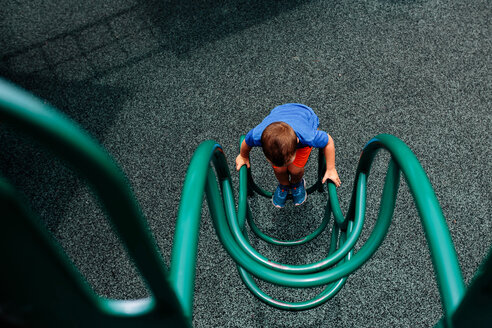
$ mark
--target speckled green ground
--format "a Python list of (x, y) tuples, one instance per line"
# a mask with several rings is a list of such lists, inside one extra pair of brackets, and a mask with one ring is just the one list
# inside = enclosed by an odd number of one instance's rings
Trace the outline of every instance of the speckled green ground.
[[(334, 137), (337, 148), (337, 165), (343, 183), (339, 193), (343, 209), (347, 208), (359, 153), (364, 144), (378, 133), (391, 133), (403, 139), (413, 149), (430, 177), (446, 216), (465, 279), (468, 283), (492, 243), (491, 194), (492, 58), (491, 1), (386, 0), (340, 1), (192, 1), (47, 1), (7, 2), (0, 12), (0, 74), (50, 102), (88, 130), (111, 153), (127, 175), (165, 258), (169, 261), (180, 191), (191, 155), (201, 141), (212, 138), (222, 144), (232, 169), (239, 135), (248, 131), (274, 106), (288, 102), (302, 102), (312, 107), (318, 113), (323, 128)], [(374, 258), (349, 278), (346, 286), (333, 300), (314, 310), (298, 313), (283, 312), (269, 307), (255, 299), (242, 284), (233, 263), (216, 238), (206, 208), (201, 231), (193, 324), (197, 327), (432, 327), (443, 314), (424, 235), (408, 189), (403, 181), (390, 233)], [(3, 125), (0, 134), (0, 171), (23, 191), (91, 285), (100, 295), (122, 298), (142, 297), (147, 293), (87, 187), (78, 178), (42, 150)], [(250, 200), (254, 214), (261, 227), (277, 236), (297, 236), (320, 223), (327, 194), (314, 194), (303, 207), (276, 211), (268, 200), (256, 197)], [(295, 264), (322, 258), (329, 237), (325, 235), (305, 247), (288, 250), (273, 248), (253, 239), (253, 245), (269, 257)], [(367, 237), (376, 214), (387, 155), (381, 154), (370, 180), (368, 200), (368, 228), (363, 232), (362, 241)], [(259, 150), (252, 153), (255, 179), (266, 188), (274, 188), (273, 175)], [(264, 284), (275, 296), (293, 300), (314, 295), (312, 290), (281, 289)], [(308, 182), (314, 179), (315, 161), (309, 161)]]

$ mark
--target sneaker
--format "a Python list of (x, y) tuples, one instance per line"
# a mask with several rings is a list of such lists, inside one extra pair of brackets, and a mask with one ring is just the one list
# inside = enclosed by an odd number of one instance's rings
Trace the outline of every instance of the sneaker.
[(306, 201), (307, 197), (307, 193), (305, 187), (306, 187), (306, 183), (304, 179), (304, 177), (300, 182), (295, 185), (291, 185), (291, 190), (293, 199), (295, 206), (298, 206), (302, 204)]
[(285, 206), (286, 200), (290, 190), (290, 187), (288, 186), (283, 185), (279, 184), (276, 189), (272, 198), (273, 205), (278, 208), (282, 208)]

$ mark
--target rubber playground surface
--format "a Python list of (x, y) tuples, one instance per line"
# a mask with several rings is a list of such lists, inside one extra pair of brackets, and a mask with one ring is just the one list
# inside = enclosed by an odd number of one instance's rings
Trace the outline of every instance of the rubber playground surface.
[[(239, 179), (233, 168), (240, 136), (253, 127), (276, 105), (295, 101), (311, 106), (320, 118), (321, 127), (335, 139), (338, 171), (343, 184), (337, 191), (343, 210), (347, 210), (361, 148), (378, 133), (393, 134), (408, 144), (428, 174), (447, 221), (465, 280), (468, 284), (492, 244), (491, 195), (492, 53), (491, 21), (492, 1), (361, 1), (205, 1), (90, 1), (76, 2), (9, 2), (2, 7), (0, 30), (0, 76), (9, 79), (55, 106), (83, 127), (105, 147), (126, 174), (165, 259), (169, 265), (176, 216), (186, 170), (194, 150), (203, 140), (214, 139), (223, 146), (236, 187)], [(433, 327), (443, 314), (425, 237), (411, 196), (403, 178), (389, 235), (373, 258), (348, 278), (347, 283), (336, 297), (316, 309), (300, 312), (284, 312), (261, 303), (243, 286), (234, 264), (217, 239), (206, 206), (204, 206), (199, 245), (193, 323), (195, 327)], [(148, 293), (113, 232), (90, 189), (71, 171), (38, 146), (10, 128), (0, 124), (0, 172), (21, 190), (95, 291), (102, 296), (127, 299), (145, 297)], [(313, 232), (322, 220), (327, 197), (326, 193), (313, 193), (301, 207), (274, 208), (268, 199), (256, 196), (249, 200), (256, 222), (266, 233), (289, 240)], [(293, 248), (272, 247), (252, 236), (252, 245), (269, 258), (292, 264), (309, 263), (324, 258), (329, 246), (329, 230), (309, 244)], [(356, 249), (369, 237), (378, 209), (389, 154), (381, 152), (369, 178), (366, 225)], [(275, 188), (274, 174), (258, 148), (251, 153), (255, 181), (267, 190)], [(304, 300), (317, 294), (318, 287), (306, 290), (283, 288), (258, 282), (270, 295), (289, 301)], [(305, 175), (309, 185), (316, 179), (316, 152), (312, 153)]]

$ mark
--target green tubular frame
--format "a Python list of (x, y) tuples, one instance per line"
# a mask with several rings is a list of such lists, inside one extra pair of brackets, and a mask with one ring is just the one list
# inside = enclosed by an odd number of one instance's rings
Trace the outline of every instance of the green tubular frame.
[[(348, 276), (367, 261), (374, 253), (382, 242), (388, 230), (393, 215), (401, 171), (404, 174), (420, 215), (430, 250), (445, 314), (449, 316), (454, 312), (464, 294), (464, 283), (449, 232), (437, 199), (424, 171), (413, 153), (402, 141), (392, 135), (378, 135), (364, 146), (357, 169), (353, 194), (346, 218), (342, 214), (333, 183), (328, 183), (329, 203), (326, 208), (334, 213), (334, 240), (339, 232), (338, 248), (331, 246), (327, 258), (317, 263), (302, 265), (291, 265), (274, 262), (264, 257), (251, 247), (244, 229), (244, 222), (252, 216), (246, 198), (253, 190), (268, 198), (271, 194), (252, 183), (251, 174), (244, 165), (240, 170), (239, 202), (236, 214), (229, 170), (221, 147), (215, 141), (205, 141), (196, 150), (189, 167), (183, 190), (176, 230), (171, 269), (179, 297), (184, 304), (192, 302), (193, 288), (183, 283), (192, 279), (181, 276), (179, 272), (190, 272), (196, 256), (196, 247), (192, 249), (180, 246), (190, 237), (197, 238), (202, 198), (205, 192), (215, 228), (219, 238), (227, 251), (238, 265), (241, 277), (253, 294), (266, 303), (285, 310), (304, 310), (319, 305), (337, 293)], [(380, 148), (388, 151), (391, 155), (376, 224), (368, 240), (354, 255), (353, 248), (362, 228), (365, 215), (366, 184), (372, 162)], [(311, 287), (328, 285), (325, 291), (306, 302), (290, 303), (276, 300), (259, 290), (252, 277), (285, 287)], [(320, 189), (316, 183), (310, 190)], [(209, 162), (213, 163), (214, 171)], [(218, 179), (221, 190), (217, 185)]]
[(156, 327), (165, 324), (171, 327), (191, 326), (191, 316), (186, 317), (170, 283), (166, 266), (124, 175), (107, 153), (88, 135), (67, 118), (35, 97), (0, 78), (0, 121), (17, 128), (27, 134), (61, 158), (89, 183), (105, 210), (107, 216), (141, 275), (151, 293), (150, 297), (138, 300), (117, 300), (102, 298), (95, 294), (59, 246), (9, 183), (0, 176), (0, 202), (2, 210), (2, 228), (0, 232), (0, 255), (5, 266), (0, 271), (0, 280), (2, 291), (28, 311), (22, 310), (21, 315), (28, 325), (32, 324), (46, 326), (65, 325), (70, 322), (84, 326), (103, 325), (125, 327), (129, 326)]
[[(267, 304), (286, 310), (306, 310), (322, 304), (335, 295), (343, 286), (347, 278), (373, 255), (386, 236), (393, 214), (401, 173), (406, 179), (420, 216), (431, 254), (445, 315), (444, 324), (448, 324), (464, 295), (465, 289), (454, 248), (442, 212), (427, 176), (411, 150), (399, 139), (390, 135), (378, 135), (367, 143), (363, 149), (356, 173), (351, 201), (345, 217), (341, 211), (334, 184), (328, 183), (329, 198), (321, 226), (306, 237), (291, 241), (282, 241), (266, 236), (255, 226), (247, 198), (253, 191), (270, 198), (272, 193), (264, 191), (254, 183), (250, 170), (243, 166), (239, 172), (239, 196), (237, 213), (229, 169), (221, 146), (213, 140), (202, 142), (194, 153), (186, 175), (179, 208), (171, 257), (171, 266), (168, 270), (122, 172), (110, 157), (95, 141), (72, 122), (41, 101), (0, 78), (0, 120), (17, 128), (31, 136), (64, 160), (88, 182), (100, 200), (110, 221), (149, 289), (152, 296), (139, 300), (115, 300), (102, 298), (94, 293), (64, 253), (10, 185), (0, 177), (0, 199), (3, 227), (0, 231), (0, 253), (5, 262), (7, 270), (0, 270), (0, 282), (8, 281), (8, 296), (21, 304), (30, 304), (30, 312), (24, 315), (27, 321), (49, 325), (56, 323), (77, 322), (82, 326), (89, 326), (95, 322), (111, 326), (131, 326), (148, 327), (162, 325), (183, 327), (191, 325), (197, 248), (202, 205), (205, 195), (216, 232), (225, 249), (237, 264), (241, 279), (254, 295)], [(334, 218), (330, 244), (326, 258), (315, 263), (300, 265), (285, 264), (272, 261), (262, 255), (251, 246), (245, 225), (247, 220), (255, 233), (272, 244), (294, 246), (311, 240), (321, 233), (329, 223), (332, 213)], [(354, 253), (354, 248), (364, 224), (366, 203), (366, 188), (372, 162), (380, 149), (388, 151), (391, 156), (384, 185), (376, 224), (367, 241)], [(255, 282), (255, 278), (286, 287), (305, 287), (326, 286), (324, 291), (305, 302), (286, 302), (272, 298), (259, 289)], [(318, 180), (308, 191), (324, 191), (320, 181), (324, 168), (324, 159), (318, 156)], [(47, 297), (50, 293), (58, 296)]]

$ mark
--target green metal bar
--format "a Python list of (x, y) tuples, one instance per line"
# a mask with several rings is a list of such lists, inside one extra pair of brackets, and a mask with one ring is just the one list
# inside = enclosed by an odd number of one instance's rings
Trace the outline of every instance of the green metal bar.
[(449, 325), (450, 320), (452, 323), (452, 327), (488, 327), (492, 322), (492, 248), (490, 248), (488, 254), (483, 261), (476, 273), (471, 283), (465, 296), (454, 314), (452, 318), (445, 318)]
[[(2, 286), (2, 292), (21, 304), (26, 300), (39, 305), (30, 315), (38, 322), (45, 320), (42, 315), (43, 311), (58, 310), (77, 318), (80, 314), (97, 308), (98, 300), (87, 283), (73, 267), (65, 254), (58, 256), (57, 249), (45, 228), (41, 224), (40, 220), (36, 219), (26, 204), (7, 181), (0, 178), (0, 207), (2, 211), (2, 229), (0, 229), (0, 252), (2, 260), (2, 270), (0, 270), (0, 281), (9, 283)], [(63, 292), (71, 296), (62, 305), (45, 296), (54, 292), (50, 283), (54, 278), (63, 288)], [(18, 261), (25, 261), (25, 266), (18, 265)]]
[(335, 220), (336, 223), (341, 227), (346, 228), (347, 221), (345, 217), (343, 216), (338, 199), (335, 186), (333, 183), (329, 183), (328, 185), (329, 199)]
[[(417, 207), (429, 246), (432, 260), (434, 266), (445, 313), (449, 316), (453, 313), (463, 297), (465, 290), (464, 284), (456, 253), (441, 208), (425, 172), (412, 152), (402, 141), (395, 137), (390, 135), (378, 135), (366, 145), (364, 152), (373, 152), (378, 148), (383, 147), (389, 151), (393, 158), (404, 174)], [(368, 164), (363, 153), (361, 160), (361, 170)]]
[[(282, 310), (295, 311), (308, 310), (321, 305), (335, 296), (346, 283), (347, 277), (344, 277), (337, 281), (329, 285), (320, 293), (308, 301), (298, 302), (288, 302), (275, 299), (264, 292), (258, 287), (252, 276), (241, 267), (237, 266), (242, 280), (246, 286), (252, 293), (254, 295), (262, 301), (267, 304)], [(335, 248), (337, 243), (338, 228), (334, 226), (333, 231), (330, 252), (332, 252), (333, 244)], [(349, 261), (353, 253), (352, 249), (346, 256), (343, 261)], [(345, 243), (346, 233), (343, 233), (340, 237), (340, 242), (341, 244)], [(349, 231), (352, 231), (353, 221), (349, 223)]]
[(289, 246), (289, 247), (301, 245), (311, 241), (320, 235), (325, 229), (328, 224), (330, 219), (330, 215), (324, 215), (323, 219), (320, 225), (314, 231), (307, 235), (297, 239), (291, 240), (282, 240), (268, 235), (260, 230), (256, 224), (251, 216), (248, 216), (248, 223), (255, 234), (260, 238), (266, 242), (273, 245), (284, 246)]
[[(383, 207), (389, 206), (390, 211), (381, 211), (378, 220), (383, 228), (374, 230), (369, 240), (374, 242), (371, 244), (365, 244), (357, 254), (355, 254), (351, 261), (338, 266), (332, 270), (308, 274), (297, 276), (274, 271), (261, 267), (238, 250), (234, 245), (232, 233), (226, 229), (221, 228), (226, 224), (216, 224), (219, 228), (217, 232), (226, 249), (236, 262), (246, 270), (259, 278), (273, 283), (291, 287), (313, 287), (318, 285), (327, 284), (350, 274), (363, 264), (375, 251), (384, 237), (386, 231), (389, 224), (394, 206), (394, 202), (388, 203), (393, 198), (383, 197)], [(386, 188), (392, 192), (396, 191), (398, 182), (387, 178), (386, 185), (392, 188)]]
[[(314, 263), (303, 265), (291, 265), (279, 263), (271, 260), (258, 253), (241, 234), (241, 229), (237, 222), (236, 217), (232, 189), (230, 186), (230, 182), (223, 184), (223, 194), (228, 220), (228, 224), (231, 229), (234, 236), (239, 247), (252, 258), (256, 261), (275, 270), (282, 272), (305, 273), (312, 272), (316, 272), (333, 265), (340, 261), (354, 246), (362, 230), (364, 221), (365, 211), (365, 174), (361, 173), (362, 177), (359, 181), (357, 192), (359, 196), (357, 205), (356, 226), (354, 233), (351, 234), (347, 242), (336, 252), (323, 260)], [(240, 185), (244, 184), (247, 181), (240, 181)], [(330, 216), (329, 211), (327, 216), (325, 212), (325, 218)], [(247, 188), (243, 188), (243, 193)]]
[(123, 174), (105, 151), (88, 135), (62, 115), (29, 94), (9, 84), (5, 80), (0, 80), (0, 117), (4, 122), (21, 128), (23, 132), (29, 133), (34, 139), (46, 145), (89, 181), (101, 201), (105, 206), (108, 215), (123, 241), (129, 253), (157, 299), (168, 304), (168, 291), (160, 281), (168, 278), (164, 263), (152, 238), (145, 220), (128, 187), (129, 185)]
[[(108, 154), (87, 134), (74, 123), (51, 107), (28, 93), (0, 78), (0, 120), (27, 134), (61, 158), (87, 180), (104, 207), (107, 215), (152, 294), (152, 298), (135, 301), (110, 300), (94, 296), (92, 290), (86, 289), (78, 272), (66, 258), (58, 245), (50, 242), (41, 247), (44, 237), (28, 238), (23, 246), (29, 256), (36, 252), (42, 252), (39, 256), (43, 258), (54, 256), (60, 264), (41, 269), (44, 274), (43, 283), (50, 286), (76, 284), (80, 290), (72, 293), (74, 298), (84, 297), (91, 303), (90, 307), (83, 307), (89, 312), (75, 316), (71, 320), (81, 320), (80, 315), (86, 320), (97, 318), (101, 322), (111, 322), (120, 318), (140, 318), (143, 322), (152, 318), (160, 317), (160, 321), (164, 322), (163, 308), (168, 317), (174, 316), (183, 325), (188, 325), (182, 314), (180, 305), (169, 283), (165, 264), (151, 234), (147, 224), (135, 200), (124, 175)], [(35, 218), (25, 221), (24, 230), (31, 226), (37, 236), (46, 234), (41, 226), (35, 226)], [(53, 311), (57, 306), (63, 308), (67, 301), (53, 298), (42, 306), (50, 306)], [(13, 265), (21, 268), (32, 275), (28, 262), (13, 259)], [(28, 290), (32, 284), (18, 279), (17, 288)], [(70, 279), (56, 279), (59, 272), (72, 272), (62, 275)], [(54, 321), (63, 314), (58, 314), (47, 320)], [(23, 216), (18, 212), (14, 212), (12, 218)], [(7, 197), (4, 192), (2, 197)]]
[[(408, 184), (414, 189), (416, 185), (420, 189), (427, 181), (422, 179), (422, 175), (415, 176), (415, 166), (420, 166), (410, 151), (402, 152), (404, 148), (408, 149), (404, 144), (394, 145), (396, 137), (377, 136), (385, 141), (377, 144), (368, 143), (362, 154), (354, 189), (354, 193), (347, 218), (342, 219), (340, 214), (337, 222), (342, 226), (356, 219), (361, 211), (357, 208), (365, 207), (365, 203), (362, 199), (365, 195), (365, 176), (369, 173), (370, 166), (379, 148), (386, 148), (391, 154), (394, 159), (390, 163), (384, 189), (377, 222), (375, 227), (369, 239), (353, 257), (350, 261), (341, 264), (329, 271), (311, 273), (300, 276), (279, 272), (274, 269), (263, 267), (245, 251), (245, 247), (238, 246), (238, 242), (242, 223), (235, 226), (236, 219), (243, 223), (249, 209), (246, 204), (239, 204), (240, 211), (239, 218), (234, 219), (232, 192), (228, 175), (224, 173), (226, 165), (222, 155), (216, 158), (214, 164), (219, 166), (218, 171), (224, 171), (217, 175), (223, 189), (222, 201), (229, 209), (229, 215), (233, 220), (227, 220), (226, 211), (221, 203), (219, 190), (212, 192), (207, 184), (207, 199), (209, 199), (209, 205), (214, 207), (213, 215), (214, 223), (219, 237), (224, 246), (236, 262), (248, 272), (264, 280), (277, 284), (293, 287), (311, 287), (323, 284), (328, 284), (347, 276), (363, 264), (378, 248), (385, 236), (393, 213), (399, 178), (399, 167), (403, 170), (408, 180), (417, 179), (416, 184)], [(452, 288), (459, 289), (460, 280), (452, 282), (440, 282), (442, 289), (450, 288), (449, 284), (456, 284)], [(443, 302), (445, 307), (449, 306), (449, 292), (442, 292)], [(246, 199), (247, 187), (239, 187), (246, 192), (241, 192), (241, 203)], [(198, 162), (207, 162), (206, 157), (210, 157), (211, 149), (207, 149), (205, 157)], [(331, 205), (338, 209), (338, 205), (332, 196)], [(247, 179), (247, 174), (240, 171), (241, 179)], [(424, 208), (430, 204), (421, 205), (421, 201), (416, 201), (417, 205)], [(198, 172), (193, 165), (190, 165), (190, 172)], [(413, 161), (415, 165), (409, 167), (404, 164)], [(215, 184), (215, 179), (209, 178), (210, 183)], [(242, 240), (240, 244), (247, 245), (246, 241)], [(418, 211), (425, 212), (426, 208)], [(185, 200), (182, 204), (189, 204)], [(435, 220), (435, 213), (431, 220)], [(447, 243), (445, 247), (453, 244)], [(193, 183), (196, 190), (197, 184)], [(424, 215), (423, 221), (427, 220)], [(427, 223), (423, 222), (425, 228)], [(362, 187), (363, 191), (358, 192)], [(232, 226), (233, 231), (229, 230)]]
[[(195, 275), (195, 271), (197, 248), (202, 205), (205, 188), (211, 184), (211, 182), (207, 183), (207, 179), (213, 179), (214, 173), (210, 171), (210, 167), (209, 163), (215, 154), (220, 149), (218, 144), (212, 141), (206, 141), (197, 149), (189, 165), (182, 192), (176, 225), (171, 260), (170, 279), (182, 304), (185, 315), (191, 317), (192, 311)], [(208, 206), (222, 206), (221, 200), (217, 199), (213, 199)]]
[[(414, 196), (430, 246), (436, 271), (445, 310), (452, 314), (455, 305), (463, 295), (463, 283), (452, 244), (448, 232), (445, 228), (445, 222), (440, 212), (438, 204), (429, 182), (423, 170), (413, 154), (403, 142), (393, 136), (385, 135), (380, 135), (367, 144), (361, 156), (354, 184), (354, 191), (348, 213), (345, 219), (339, 211), (335, 218), (341, 227), (354, 219), (356, 215), (356, 208), (360, 206), (362, 193), (358, 193), (360, 179), (364, 179), (369, 173), (372, 162), (378, 150), (383, 148), (389, 151), (393, 159), (390, 163), (384, 189), (377, 223), (369, 239), (349, 263), (345, 263), (327, 272), (320, 272), (304, 275), (300, 278), (278, 272), (274, 273), (244, 259), (245, 254), (241, 254), (238, 250), (227, 246), (229, 238), (234, 239), (235, 234), (224, 231), (218, 231), (219, 235), (233, 258), (247, 271), (262, 279), (275, 283), (295, 287), (315, 285), (315, 281), (319, 284), (329, 283), (349, 274), (366, 261), (376, 251), (386, 234), (394, 209), (394, 204), (399, 181), (399, 167), (403, 171)], [(338, 212), (339, 206), (333, 194), (333, 186), (331, 196), (333, 211)], [(441, 273), (451, 269), (451, 274), (447, 277)], [(442, 253), (435, 245), (439, 245), (446, 250)], [(430, 231), (437, 231), (436, 235), (428, 233)]]

